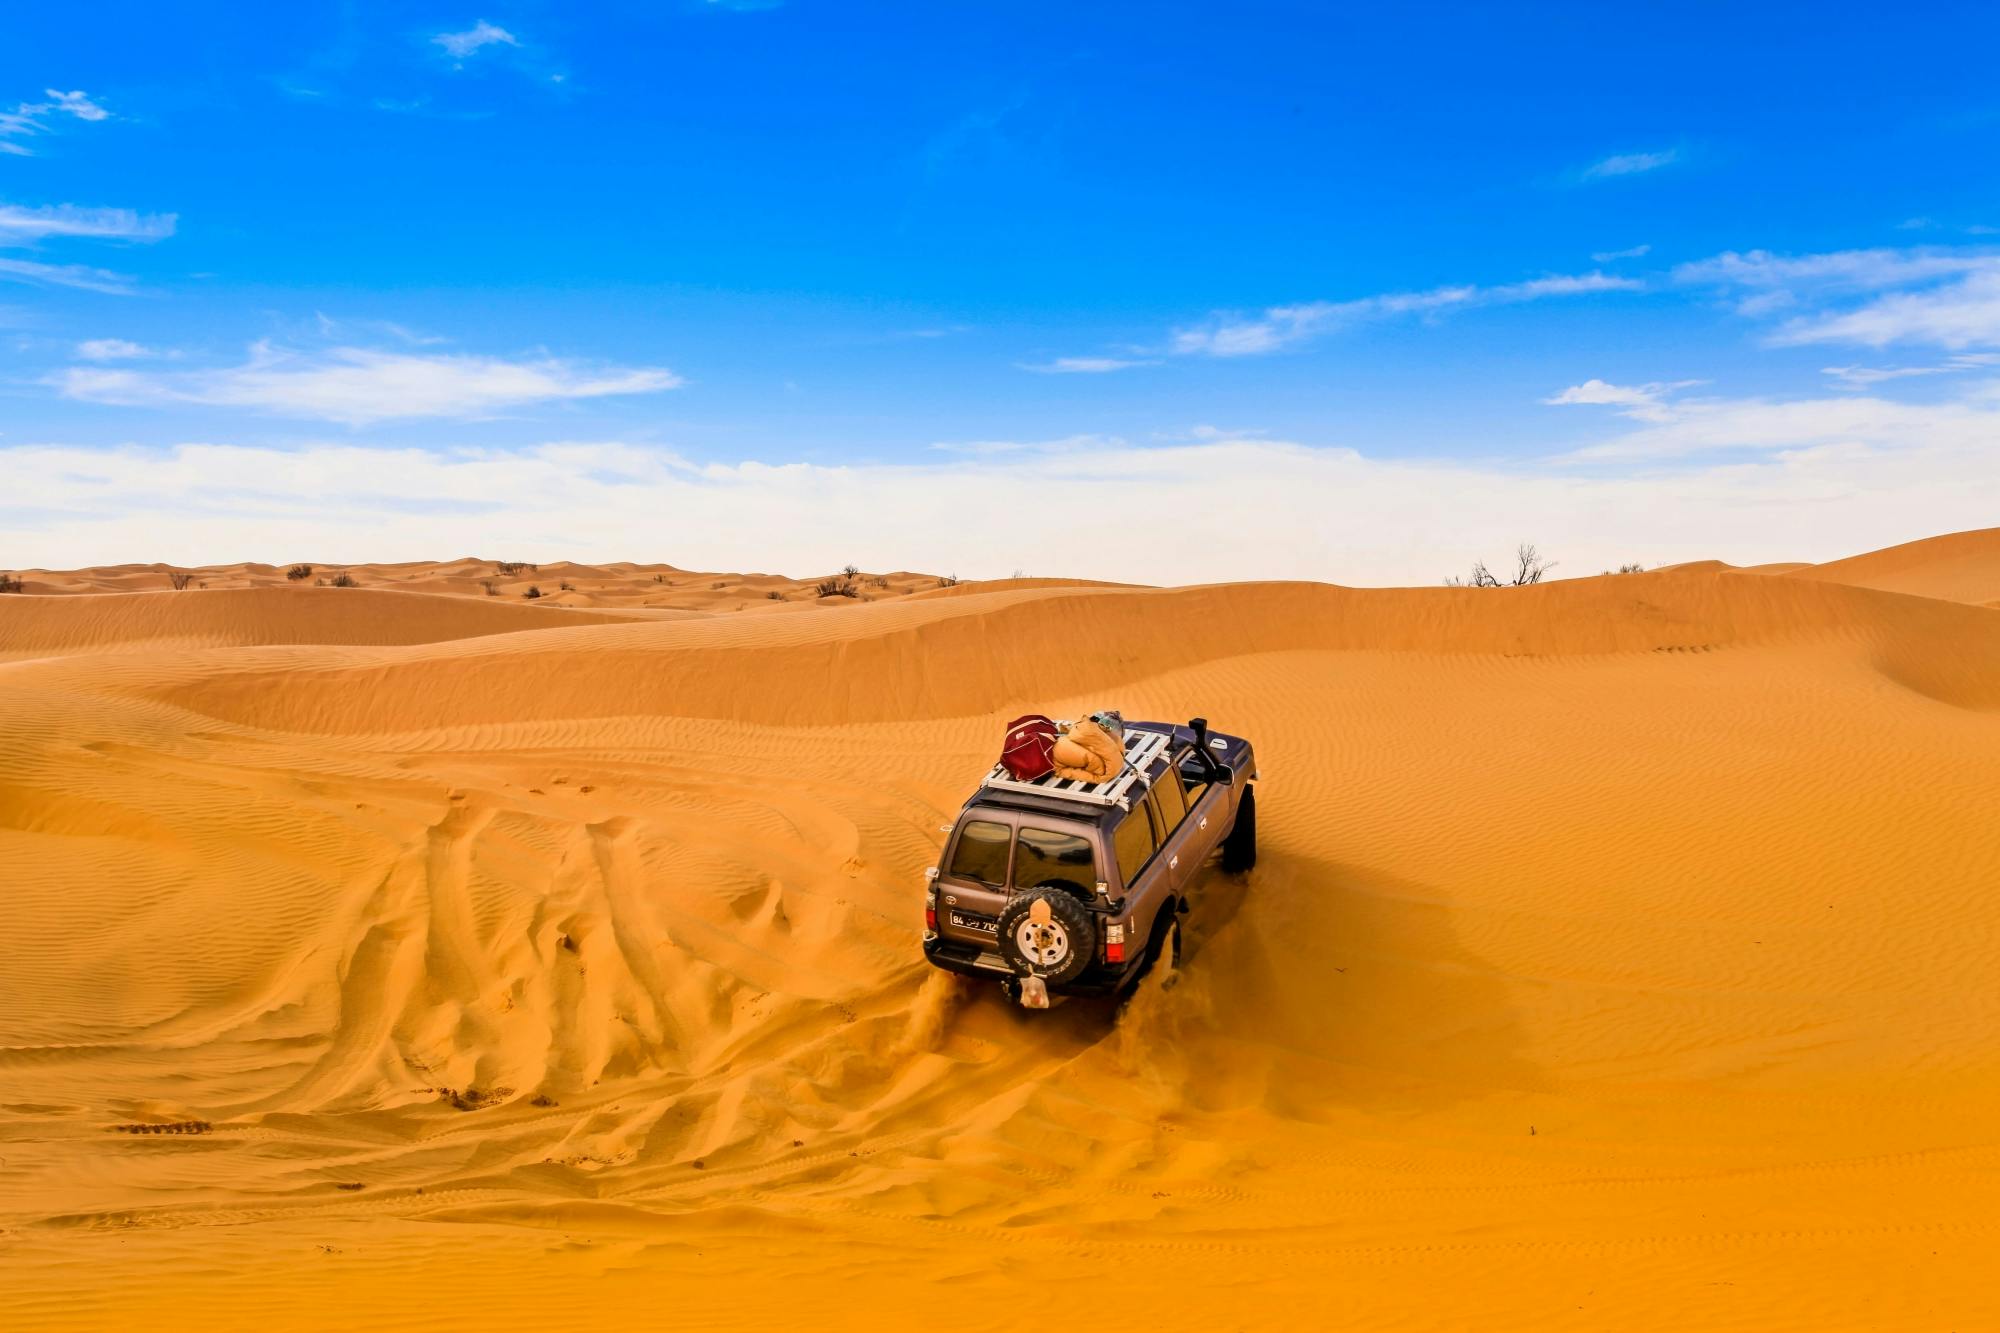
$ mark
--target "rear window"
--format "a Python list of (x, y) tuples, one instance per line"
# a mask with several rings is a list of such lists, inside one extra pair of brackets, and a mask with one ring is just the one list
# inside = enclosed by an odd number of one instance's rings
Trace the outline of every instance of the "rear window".
[(1014, 882), (1017, 888), (1039, 887), (1054, 883), (1074, 886), (1087, 896), (1094, 895), (1099, 877), (1096, 871), (1093, 844), (1087, 839), (1077, 835), (1023, 827), (1020, 831)]
[(1006, 884), (1011, 830), (1006, 824), (987, 821), (970, 821), (962, 827), (949, 870), (950, 875), (998, 886)]

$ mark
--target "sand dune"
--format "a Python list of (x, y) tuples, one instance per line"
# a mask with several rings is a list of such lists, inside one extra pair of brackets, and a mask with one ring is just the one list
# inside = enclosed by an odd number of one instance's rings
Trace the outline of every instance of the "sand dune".
[(2000, 527), (1925, 539), (1796, 571), (1796, 577), (1836, 582), (1992, 607), (2000, 605)]
[[(1173, 1327), (1977, 1329), (2000, 1323), (1988, 1272), (2000, 1200), (2000, 993), (1989, 983), (2000, 912), (2000, 612), (1945, 596), (2000, 569), (1944, 538), (1924, 560), (1860, 558), (1786, 577), (1702, 568), (1493, 591), (1255, 584), (1167, 590), (1014, 584), (767, 608), (633, 606), (627, 617), (486, 597), (471, 575), (419, 573), (410, 592), (282, 587), (0, 598), (0, 853), (13, 919), (0, 948), (0, 1267), (0, 1325), (518, 1324), (1018, 1325), (1130, 1316)], [(1035, 1016), (927, 971), (917, 956), (920, 874), (1006, 716), (1111, 705), (1134, 717), (1203, 714), (1259, 744), (1264, 861), (1241, 882), (1211, 874), (1182, 967), (1119, 1009), (1078, 1002)]]

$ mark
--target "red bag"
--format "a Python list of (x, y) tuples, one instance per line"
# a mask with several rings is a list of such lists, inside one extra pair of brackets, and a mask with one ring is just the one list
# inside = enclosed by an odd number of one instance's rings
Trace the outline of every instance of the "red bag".
[(1052, 752), (1058, 736), (1056, 725), (1050, 718), (1036, 713), (1017, 718), (1010, 723), (1000, 762), (1015, 780), (1032, 781), (1053, 773)]

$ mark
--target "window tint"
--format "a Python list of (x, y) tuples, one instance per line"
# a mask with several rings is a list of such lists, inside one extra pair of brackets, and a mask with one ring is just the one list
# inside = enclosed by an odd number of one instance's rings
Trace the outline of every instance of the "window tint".
[(971, 879), (994, 885), (1004, 885), (1007, 880), (1008, 856), (1011, 831), (1007, 825), (988, 821), (973, 821), (963, 825), (949, 871), (955, 877)]
[(1134, 884), (1144, 864), (1153, 854), (1156, 845), (1146, 812), (1143, 808), (1133, 808), (1115, 829), (1114, 845), (1124, 885), (1129, 888)]
[(1097, 878), (1092, 842), (1080, 836), (1023, 827), (1020, 831), (1014, 886), (1023, 889), (1040, 886), (1053, 881), (1077, 886), (1086, 895), (1095, 895)]
[(1169, 763), (1154, 784), (1168, 828), (1176, 827), (1187, 812), (1187, 801), (1175, 767)]

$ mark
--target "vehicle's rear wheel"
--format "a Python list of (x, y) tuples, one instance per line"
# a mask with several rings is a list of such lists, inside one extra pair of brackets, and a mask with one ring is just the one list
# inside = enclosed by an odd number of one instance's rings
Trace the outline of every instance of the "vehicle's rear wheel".
[[(1058, 886), (1043, 886), (1016, 895), (1002, 910), (998, 921), (997, 942), (1001, 957), (1017, 975), (1040, 974), (1050, 985), (1066, 982), (1080, 974), (1096, 956), (1097, 934), (1095, 919), (1081, 901)], [(1035, 904), (1047, 903), (1047, 920), (1037, 920)]]
[(1222, 868), (1228, 873), (1240, 873), (1250, 871), (1257, 863), (1257, 843), (1255, 787), (1245, 787), (1234, 824), (1222, 847)]

